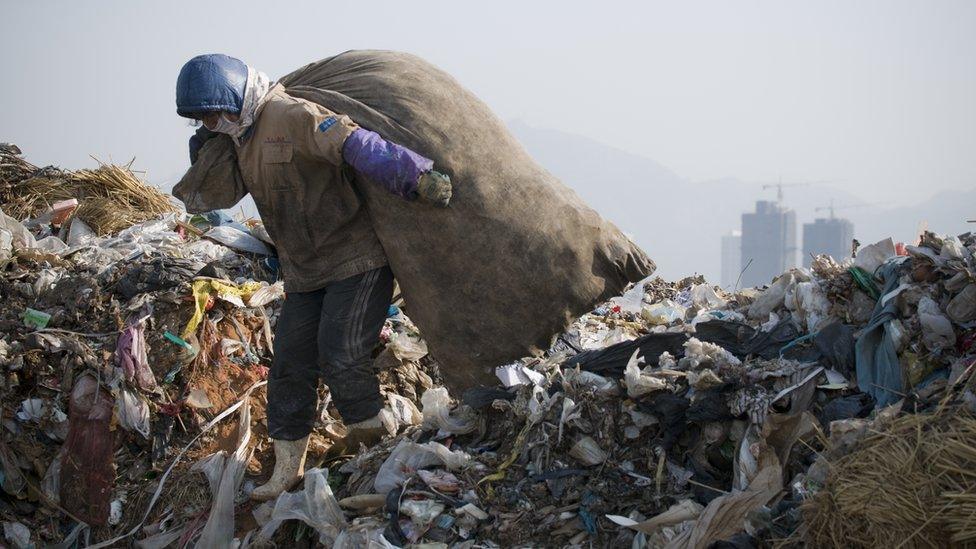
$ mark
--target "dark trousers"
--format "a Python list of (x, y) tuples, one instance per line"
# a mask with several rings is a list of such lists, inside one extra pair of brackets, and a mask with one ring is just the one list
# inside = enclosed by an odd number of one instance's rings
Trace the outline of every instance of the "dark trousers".
[(392, 298), (394, 279), (390, 267), (383, 267), (330, 284), (320, 290), (298, 293), (288, 293), (276, 329), (274, 346), (275, 354), (269, 377), (267, 415), (270, 436), (275, 439), (296, 440), (309, 434), (317, 417), (319, 377), (323, 377), (330, 390), (335, 405), (346, 425), (371, 418), (381, 410), (383, 403), (376, 375), (372, 368), (371, 353), (377, 343)]

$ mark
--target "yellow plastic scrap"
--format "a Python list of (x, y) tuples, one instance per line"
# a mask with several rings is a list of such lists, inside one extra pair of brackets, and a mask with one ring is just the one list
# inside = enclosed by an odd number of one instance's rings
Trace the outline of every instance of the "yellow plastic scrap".
[(486, 476), (477, 483), (492, 482), (505, 479), (506, 474), (506, 470), (517, 458), (520, 455), (525, 444), (525, 440), (529, 431), (534, 424), (528, 421), (517, 436), (511, 453), (507, 459), (501, 464), (496, 472)]
[(196, 330), (203, 318), (210, 295), (216, 292), (219, 297), (233, 303), (244, 305), (256, 291), (262, 287), (260, 283), (252, 281), (239, 285), (216, 279), (197, 279), (192, 284), (192, 291), (195, 307), (194, 312), (184, 329), (181, 335), (184, 339), (189, 338)]

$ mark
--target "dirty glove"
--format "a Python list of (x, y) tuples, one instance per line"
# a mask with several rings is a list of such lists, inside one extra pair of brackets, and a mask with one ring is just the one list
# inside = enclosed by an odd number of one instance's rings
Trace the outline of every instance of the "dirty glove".
[(431, 170), (422, 174), (418, 180), (417, 191), (418, 196), (421, 200), (443, 208), (448, 206), (453, 193), (452, 186), (449, 176), (433, 170)]
[(189, 139), (189, 153), (191, 165), (195, 164), (199, 154), (199, 151), (208, 140), (220, 134), (209, 130), (202, 125)]

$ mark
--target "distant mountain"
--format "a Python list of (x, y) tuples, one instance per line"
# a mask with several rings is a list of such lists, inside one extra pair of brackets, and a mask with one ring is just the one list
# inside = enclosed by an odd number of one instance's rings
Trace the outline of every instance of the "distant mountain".
[[(740, 227), (742, 213), (754, 210), (755, 200), (775, 200), (775, 190), (763, 190), (761, 184), (744, 182), (733, 178), (702, 182), (692, 182), (649, 158), (626, 152), (592, 139), (554, 130), (533, 127), (516, 120), (509, 127), (534, 158), (578, 193), (585, 201), (635, 239), (657, 263), (661, 276), (674, 279), (700, 272), (716, 284), (720, 282), (720, 243), (722, 235)], [(820, 186), (784, 188), (784, 202), (797, 210), (798, 224), (826, 214), (813, 211), (818, 206), (827, 206), (832, 197), (838, 204), (863, 202), (860, 198), (837, 188)]]

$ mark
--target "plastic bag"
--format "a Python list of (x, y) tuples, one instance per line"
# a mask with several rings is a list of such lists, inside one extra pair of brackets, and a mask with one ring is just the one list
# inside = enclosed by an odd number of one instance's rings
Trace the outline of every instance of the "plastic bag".
[(860, 268), (873, 275), (878, 268), (888, 259), (897, 255), (894, 244), (891, 238), (887, 238), (876, 243), (861, 248), (854, 259), (854, 266)]
[(951, 322), (941, 311), (935, 301), (925, 295), (918, 302), (918, 316), (922, 329), (922, 340), (926, 347), (932, 350), (940, 348), (949, 348), (956, 343), (956, 337)]
[(4, 261), (8, 260), (12, 257), (13, 247), (12, 241), (13, 237), (12, 233), (8, 229), (0, 228), (0, 261)]
[(260, 307), (284, 297), (285, 295), (284, 287), (282, 282), (276, 282), (275, 284), (269, 285), (264, 285), (252, 294), (247, 303), (249, 307)]
[[(208, 478), (213, 495), (213, 501), (209, 516), (196, 546), (200, 548), (234, 548), (234, 501), (242, 482), (247, 463), (254, 451), (249, 445), (251, 434), (250, 424), (251, 416), (249, 399), (247, 399), (241, 408), (238, 426), (239, 437), (236, 451), (225, 458), (210, 457), (205, 465), (201, 466)], [(215, 481), (219, 470), (219, 483)]]
[(0, 208), (0, 228), (4, 229), (11, 234), (11, 247), (13, 251), (35, 248), (36, 241), (32, 233), (21, 223), (15, 219), (8, 216)]
[(59, 451), (54, 459), (48, 467), (41, 484), (41, 491), (52, 501), (60, 501), (60, 479), (62, 467), (63, 452)]
[(319, 542), (328, 547), (332, 545), (340, 534), (348, 525), (328, 482), (328, 469), (317, 468), (304, 472), (304, 487), (301, 491), (293, 493), (283, 492), (276, 501), (271, 518), (262, 528), (258, 536), (258, 541), (268, 541), (284, 520), (296, 519), (300, 520), (317, 531), (319, 535)]
[(155, 391), (157, 387), (156, 380), (148, 362), (147, 347), (145, 336), (145, 322), (138, 321), (130, 324), (121, 332), (118, 338), (114, 357), (116, 366), (122, 369), (126, 380), (137, 384), (139, 388), (145, 391)]
[(35, 546), (31, 542), (31, 532), (25, 525), (19, 522), (11, 522), (3, 521), (3, 531), (5, 539), (15, 549), (31, 549)]
[(204, 237), (215, 241), (231, 248), (250, 253), (261, 255), (272, 255), (271, 251), (265, 243), (251, 235), (233, 227), (229, 226), (218, 226), (212, 228), (205, 233)]
[(749, 318), (757, 320), (766, 320), (772, 312), (784, 305), (785, 297), (788, 289), (795, 284), (796, 280), (793, 272), (783, 274), (771, 285), (756, 297), (755, 301), (751, 304), (748, 310), (748, 314)]
[(829, 317), (831, 304), (817, 282), (801, 282), (788, 289), (784, 299), (784, 303), (788, 310), (794, 313), (802, 328), (809, 332), (815, 332)]
[(400, 360), (418, 360), (428, 354), (428, 348), (426, 342), (418, 336), (413, 336), (403, 333), (396, 333), (391, 339), (389, 346), (396, 357)]
[(635, 314), (641, 312), (642, 307), (645, 294), (645, 283), (652, 278), (648, 277), (635, 283), (633, 287), (625, 292), (620, 296), (612, 298), (610, 301), (614, 306), (619, 306), (622, 312), (627, 312)]
[(959, 323), (967, 322), (976, 319), (976, 284), (969, 284), (957, 295), (950, 301), (947, 307), (947, 314), (953, 320)]
[(633, 353), (624, 370), (624, 381), (627, 391), (628, 397), (633, 398), (637, 398), (651, 392), (666, 389), (667, 385), (665, 380), (647, 375), (638, 366), (642, 363), (643, 359), (637, 359), (640, 349), (636, 349)]
[(433, 441), (421, 444), (406, 440), (402, 440), (394, 449), (378, 470), (374, 483), (374, 487), (377, 493), (385, 494), (403, 484), (411, 473), (420, 469), (433, 466), (447, 467), (450, 471), (459, 470), (469, 462), (471, 458), (467, 453), (460, 451), (452, 451), (443, 445)]
[(42, 269), (39, 274), (33, 285), (34, 295), (39, 296), (52, 289), (65, 274), (63, 269)]
[(683, 319), (686, 313), (686, 308), (668, 299), (643, 308), (641, 314), (644, 320), (650, 324), (655, 325), (668, 325), (678, 320)]
[(67, 241), (67, 245), (71, 248), (83, 246), (90, 244), (97, 238), (95, 232), (83, 221), (79, 218), (75, 217), (71, 222), (68, 232)]
[(336, 539), (332, 549), (398, 549), (398, 546), (392, 544), (383, 536), (387, 523), (374, 517), (365, 517), (356, 520), (354, 524), (341, 532)]
[(467, 405), (458, 406), (458, 416), (451, 418), (450, 397), (446, 388), (442, 387), (437, 387), (426, 390), (421, 398), (422, 413), (425, 425), (435, 426), (442, 431), (454, 434), (465, 434), (473, 431), (477, 425), (476, 419)]
[(116, 408), (115, 412), (120, 424), (124, 429), (136, 432), (148, 439), (150, 431), (150, 419), (149, 408), (145, 400), (139, 395), (133, 391), (124, 386), (119, 388), (116, 401)]
[(423, 420), (423, 414), (412, 401), (400, 395), (394, 394), (387, 394), (390, 410), (399, 425), (415, 425), (420, 424)]
[(690, 294), (693, 304), (699, 309), (720, 309), (726, 307), (728, 302), (717, 294), (712, 286), (705, 284), (699, 284), (692, 288)]

